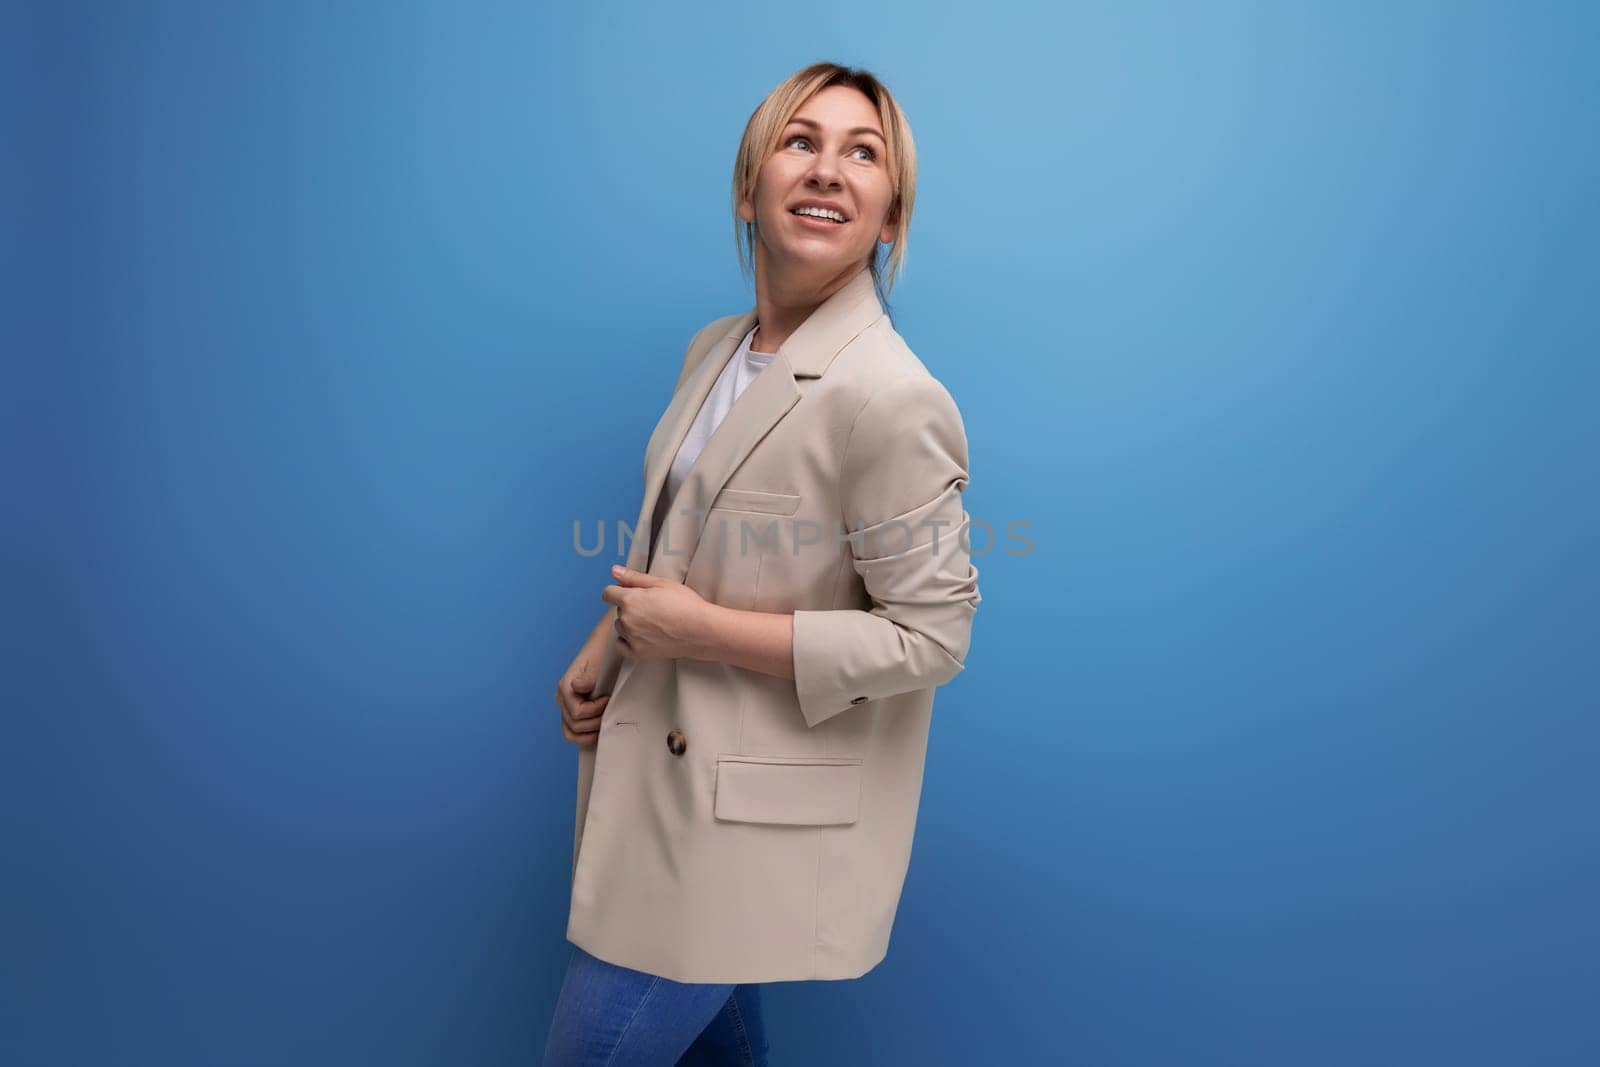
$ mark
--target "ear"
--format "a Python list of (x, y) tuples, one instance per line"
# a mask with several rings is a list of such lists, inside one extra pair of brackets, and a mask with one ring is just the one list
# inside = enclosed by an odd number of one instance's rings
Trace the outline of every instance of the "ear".
[(893, 242), (896, 235), (897, 220), (892, 213), (880, 231), (879, 241), (884, 244), (889, 244)]
[(755, 214), (753, 203), (747, 199), (741, 199), (738, 204), (737, 211), (738, 215), (745, 223), (751, 223), (755, 221)]

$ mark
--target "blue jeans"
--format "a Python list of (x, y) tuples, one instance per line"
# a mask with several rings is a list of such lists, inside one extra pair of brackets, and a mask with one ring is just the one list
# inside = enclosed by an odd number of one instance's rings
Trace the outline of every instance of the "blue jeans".
[(574, 946), (555, 1010), (545, 1052), (544, 1067), (766, 1067), (768, 1054), (758, 984), (685, 984), (605, 962)]

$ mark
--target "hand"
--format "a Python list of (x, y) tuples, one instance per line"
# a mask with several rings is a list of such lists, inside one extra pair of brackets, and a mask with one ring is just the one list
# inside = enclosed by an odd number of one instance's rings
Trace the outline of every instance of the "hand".
[(581, 746), (589, 746), (597, 744), (602, 714), (610, 694), (590, 699), (598, 675), (599, 653), (587, 643), (563, 675), (555, 694), (556, 701), (561, 712), (562, 730), (565, 739)]
[(616, 629), (619, 649), (624, 655), (640, 659), (692, 658), (698, 650), (710, 605), (698, 593), (679, 582), (614, 565), (612, 572), (618, 584), (605, 586), (601, 594), (603, 599), (617, 607)]

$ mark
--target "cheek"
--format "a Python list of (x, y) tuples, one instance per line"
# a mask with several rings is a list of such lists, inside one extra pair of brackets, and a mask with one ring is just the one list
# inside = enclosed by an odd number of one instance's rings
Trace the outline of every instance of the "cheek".
[(794, 183), (796, 176), (789, 173), (781, 159), (775, 157), (764, 165), (757, 179), (757, 186), (766, 202), (781, 201), (783, 191)]
[(872, 212), (863, 219), (867, 224), (862, 227), (864, 240), (878, 241), (887, 219), (888, 200), (873, 204)]
[(863, 187), (860, 192), (858, 202), (862, 204), (864, 209), (864, 216), (869, 218), (880, 226), (886, 217), (893, 197), (892, 190), (885, 180), (877, 180)]
[(758, 188), (755, 207), (758, 218), (763, 220), (775, 217), (776, 213), (781, 210), (782, 196), (773, 189), (766, 187)]

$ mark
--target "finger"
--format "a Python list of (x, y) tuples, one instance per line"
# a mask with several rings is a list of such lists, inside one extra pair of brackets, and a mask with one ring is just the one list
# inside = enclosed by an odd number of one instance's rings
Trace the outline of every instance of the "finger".
[(612, 570), (613, 577), (620, 584), (631, 587), (648, 587), (675, 584), (679, 584), (668, 578), (628, 568), (621, 565), (615, 565)]
[(644, 586), (658, 580), (653, 576), (636, 571), (621, 565), (614, 565), (611, 569), (612, 578), (618, 583), (625, 586)]
[(608, 693), (592, 700), (584, 699), (570, 699), (562, 704), (563, 713), (571, 722), (589, 718), (603, 711), (610, 694)]
[(563, 713), (562, 719), (563, 727), (579, 734), (587, 734), (599, 731), (602, 720), (598, 717), (592, 717), (577, 718)]
[(591, 723), (597, 723), (599, 714), (604, 711), (605, 697), (597, 701), (580, 703), (564, 707), (562, 713), (563, 721), (576, 728), (589, 729)]
[(622, 595), (626, 591), (622, 586), (616, 585), (606, 585), (601, 591), (601, 598), (608, 603), (619, 606), (622, 602)]
[(602, 713), (610, 694), (605, 694), (593, 700), (578, 701), (574, 706), (573, 713), (574, 719), (586, 719), (591, 718)]
[(594, 744), (597, 740), (598, 735), (576, 734), (563, 725), (563, 737), (568, 741), (581, 746), (588, 746)]

